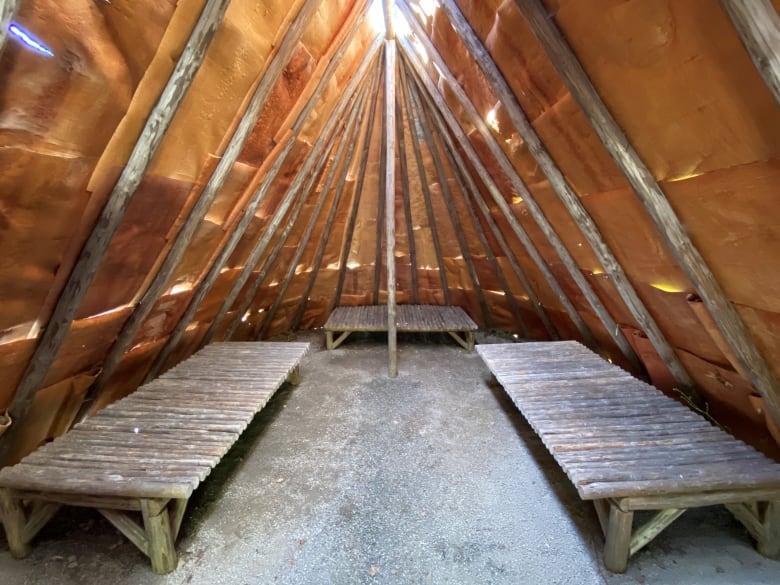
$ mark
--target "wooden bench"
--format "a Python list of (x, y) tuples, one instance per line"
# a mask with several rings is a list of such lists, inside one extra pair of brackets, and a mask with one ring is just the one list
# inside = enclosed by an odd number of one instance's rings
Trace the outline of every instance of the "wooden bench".
[[(629, 557), (641, 549), (690, 507), (724, 504), (756, 539), (758, 552), (773, 559), (780, 555), (780, 465), (716, 427), (690, 409), (606, 361), (575, 341), (555, 342), (484, 345), (476, 346), (479, 354), (575, 486), (582, 500), (593, 500), (605, 537), (605, 566), (613, 572), (625, 572)], [(652, 519), (634, 531), (634, 510), (658, 510)]]
[[(459, 307), (452, 306), (418, 305), (396, 305), (396, 323), (398, 332), (446, 332), (460, 345), (470, 351), (474, 349), (474, 335), (479, 326)], [(331, 313), (324, 327), (326, 332), (326, 344), (328, 349), (335, 349), (353, 332), (388, 332), (388, 315), (386, 305), (362, 306), (336, 307)], [(341, 333), (335, 340), (334, 333)]]
[[(11, 554), (19, 559), (30, 553), (30, 542), (63, 504), (95, 508), (150, 558), (154, 572), (165, 575), (177, 567), (177, 556), (174, 545), (189, 497), (286, 379), (297, 384), (298, 366), (308, 349), (309, 343), (213, 343), (122, 400), (116, 402), (23, 459), (20, 463), (0, 470), (0, 509)], [(130, 514), (140, 512), (140, 525)]]

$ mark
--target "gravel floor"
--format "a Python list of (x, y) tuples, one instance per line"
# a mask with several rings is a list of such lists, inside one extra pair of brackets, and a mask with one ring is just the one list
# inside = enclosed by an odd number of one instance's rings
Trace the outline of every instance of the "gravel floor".
[[(252, 585), (273, 584), (609, 584), (779, 584), (780, 564), (757, 555), (745, 530), (721, 508), (705, 508), (689, 512), (634, 559), (625, 575), (611, 575), (599, 560), (603, 543), (591, 505), (579, 500), (575, 491), (477, 356), (463, 351), (442, 336), (400, 337), (400, 377), (391, 381), (386, 374), (386, 346), (379, 337), (355, 336), (334, 352), (323, 350), (321, 334), (305, 333), (295, 338), (313, 341), (313, 350), (302, 366), (302, 382), (298, 387), (285, 386), (255, 420), (235, 448), (192, 497), (178, 546), (181, 556), (178, 570), (165, 577), (153, 575), (145, 558), (93, 510), (65, 509), (40, 534), (29, 559), (14, 561), (0, 535), (0, 584), (45, 585), (96, 583), (118, 585), (146, 583)], [(504, 341), (497, 337), (480, 335), (478, 342)]]

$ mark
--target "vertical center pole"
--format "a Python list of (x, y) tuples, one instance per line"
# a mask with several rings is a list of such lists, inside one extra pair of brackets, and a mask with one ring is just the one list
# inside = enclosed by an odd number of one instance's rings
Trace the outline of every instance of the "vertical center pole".
[(387, 293), (389, 372), (389, 377), (396, 377), (398, 373), (397, 361), (396, 324), (396, 286), (395, 263), (395, 156), (396, 137), (395, 99), (396, 45), (395, 40), (388, 38), (385, 42), (385, 113), (386, 125), (384, 129), (386, 138), (384, 155), (386, 163), (385, 199), (386, 237)]

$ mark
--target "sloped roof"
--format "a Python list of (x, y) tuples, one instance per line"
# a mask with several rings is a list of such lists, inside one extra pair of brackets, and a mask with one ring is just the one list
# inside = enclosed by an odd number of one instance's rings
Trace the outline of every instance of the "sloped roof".
[[(260, 338), (321, 325), (335, 305), (395, 302), (462, 305), (482, 327), (501, 329), (529, 339), (578, 338), (667, 391), (681, 390), (765, 450), (774, 448), (768, 427), (780, 421), (780, 277), (778, 247), (780, 126), (777, 3), (698, 0), (682, 3), (553, 0), (393, 1), (394, 36), (372, 25), (380, 7), (361, 0), (231, 0), (33, 2), (0, 4), (2, 47), (3, 106), (0, 115), (3, 262), (0, 266), (0, 411), (8, 407), (16, 427), (0, 441), (6, 461), (65, 430), (75, 418), (115, 400), (211, 340)], [(388, 268), (396, 290), (387, 291)]]

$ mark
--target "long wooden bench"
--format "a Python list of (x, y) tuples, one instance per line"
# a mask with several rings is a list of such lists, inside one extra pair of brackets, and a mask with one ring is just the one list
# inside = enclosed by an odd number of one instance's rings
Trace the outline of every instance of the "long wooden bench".
[[(398, 332), (446, 332), (460, 345), (470, 351), (474, 349), (474, 336), (479, 326), (459, 307), (453, 306), (419, 305), (396, 305), (396, 324)], [(388, 316), (387, 307), (383, 305), (373, 305), (371, 306), (350, 306), (336, 307), (331, 313), (324, 327), (326, 332), (326, 344), (328, 349), (335, 349), (353, 332), (381, 332), (388, 331)], [(334, 340), (335, 333), (341, 334)]]
[[(63, 504), (95, 508), (151, 559), (152, 569), (159, 574), (171, 573), (178, 564), (174, 545), (189, 497), (240, 436), (251, 420), (286, 380), (297, 383), (299, 365), (309, 347), (309, 343), (213, 343), (127, 397), (111, 405), (23, 459), (20, 463), (0, 470), (0, 509), (11, 554), (19, 559), (30, 553), (30, 542)], [(140, 511), (140, 524), (131, 516)]]
[[(605, 566), (613, 572), (624, 572), (630, 558), (689, 508), (723, 503), (756, 539), (758, 552), (770, 558), (780, 557), (780, 465), (715, 426), (685, 406), (608, 362), (575, 341), (480, 345), (476, 346), (479, 354), (575, 486), (582, 500), (593, 500), (605, 537)], [(634, 510), (658, 510), (652, 519), (634, 530)]]

